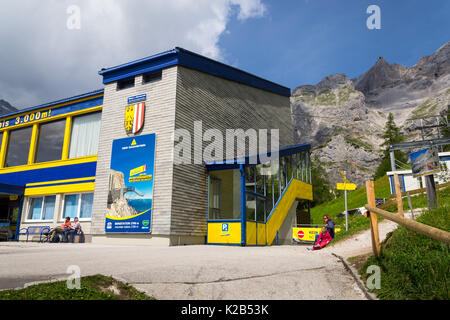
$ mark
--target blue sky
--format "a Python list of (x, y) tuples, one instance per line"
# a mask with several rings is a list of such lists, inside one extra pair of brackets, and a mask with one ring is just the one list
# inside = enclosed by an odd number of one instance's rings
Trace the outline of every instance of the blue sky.
[[(221, 36), (219, 46), (223, 47), (225, 59), (245, 70), (291, 88), (307, 84), (315, 84), (328, 75), (335, 73), (343, 73), (351, 78), (359, 76), (373, 66), (379, 56), (383, 56), (389, 63), (397, 63), (407, 66), (415, 65), (420, 57), (431, 54), (450, 39), (450, 0), (432, 0), (426, 1), (410, 0), (406, 1), (354, 0), (335, 1), (331, 0), (284, 0), (282, 1), (264, 1), (267, 11), (263, 18), (239, 21), (234, 17), (228, 27), (228, 32)], [(381, 8), (381, 30), (369, 30), (366, 26), (366, 21), (369, 16), (365, 10), (374, 3)]]
[[(317, 83), (325, 76), (335, 73), (346, 73), (351, 79), (367, 71), (381, 55), (389, 62), (412, 66), (423, 56), (431, 54), (450, 39), (450, 1), (446, 0), (268, 0), (23, 0), (3, 0), (0, 9), (0, 97), (18, 108), (25, 108), (103, 88), (98, 70), (152, 55), (179, 46), (234, 66), (292, 89), (300, 85)], [(381, 30), (369, 30), (366, 26), (368, 6), (374, 4), (381, 8)], [(79, 28), (69, 28), (67, 23), (73, 19), (73, 5), (79, 9)]]

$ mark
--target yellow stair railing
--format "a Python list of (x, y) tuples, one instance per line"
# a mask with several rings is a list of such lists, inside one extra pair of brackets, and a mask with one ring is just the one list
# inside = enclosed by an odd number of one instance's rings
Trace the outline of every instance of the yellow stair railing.
[(285, 189), (277, 203), (273, 209), (266, 222), (266, 237), (268, 246), (272, 245), (276, 237), (278, 232), (286, 218), (286, 217), (295, 201), (299, 199), (306, 200), (313, 200), (313, 196), (312, 185), (306, 183), (299, 180), (293, 178)]

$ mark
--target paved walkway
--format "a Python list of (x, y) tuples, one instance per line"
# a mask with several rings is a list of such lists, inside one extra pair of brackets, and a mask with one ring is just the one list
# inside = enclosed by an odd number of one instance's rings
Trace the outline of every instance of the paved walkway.
[[(181, 247), (110, 246), (87, 244), (50, 244), (0, 243), (0, 289), (23, 287), (27, 283), (57, 279), (68, 279), (67, 268), (72, 265), (80, 266), (82, 276), (98, 274), (111, 275), (123, 280), (159, 299), (252, 299), (330, 299), (365, 299), (364, 295), (334, 253), (344, 257), (348, 257), (370, 252), (371, 246), (369, 230), (348, 240), (315, 252), (308, 251), (303, 245), (264, 247), (189, 246)], [(395, 229), (396, 224), (384, 220), (380, 225), (380, 238), (384, 239), (385, 234)]]

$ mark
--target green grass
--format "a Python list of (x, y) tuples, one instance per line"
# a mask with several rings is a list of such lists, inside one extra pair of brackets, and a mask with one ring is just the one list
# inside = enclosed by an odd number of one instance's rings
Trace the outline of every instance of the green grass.
[[(343, 196), (329, 202), (322, 204), (311, 209), (311, 220), (313, 224), (323, 224), (323, 215), (327, 214), (331, 216), (336, 225), (341, 226), (341, 232), (337, 233), (333, 243), (346, 239), (359, 232), (370, 228), (370, 220), (361, 215), (349, 216), (348, 222), (349, 226), (349, 230), (345, 232), (345, 217), (340, 218), (336, 218), (337, 215), (345, 211), (345, 201)], [(366, 188), (363, 186), (354, 191), (348, 192), (348, 208), (349, 210), (365, 206), (367, 202)], [(385, 198), (388, 202), (391, 198), (389, 177), (384, 176), (374, 182), (376, 198)], [(427, 197), (426, 194), (411, 196), (412, 207), (415, 209), (428, 207)], [(438, 203), (450, 203), (450, 187), (437, 191)], [(410, 210), (407, 199), (405, 196), (403, 203), (404, 214), (409, 216)], [(384, 209), (390, 212), (397, 212), (397, 206), (395, 202), (394, 204)], [(383, 220), (381, 217), (378, 217), (379, 222)]]
[[(379, 299), (398, 300), (437, 299), (450, 300), (450, 246), (427, 237), (403, 227), (399, 227), (395, 232), (390, 233), (382, 244), (381, 258), (370, 257), (360, 270), (362, 277), (367, 277), (366, 269), (371, 265), (378, 265), (381, 270), (381, 288), (373, 291)], [(437, 209), (430, 212), (428, 211), (418, 218), (417, 221), (450, 232), (450, 221), (449, 217), (450, 205), (448, 201)]]
[[(426, 193), (419, 195), (411, 196), (411, 204), (413, 209), (422, 208), (428, 208), (428, 202)], [(437, 191), (437, 196), (438, 204), (443, 204), (450, 203), (450, 187), (445, 188)], [(403, 210), (405, 215), (410, 214), (410, 208), (406, 197), (402, 199), (403, 203)], [(391, 212), (397, 212), (397, 205), (396, 203), (384, 209), (385, 210)]]
[(425, 102), (413, 110), (412, 112), (415, 117), (420, 117), (434, 112), (438, 105), (433, 103), (431, 99), (427, 99)]
[(367, 151), (373, 151), (373, 147), (368, 143), (364, 141), (361, 140), (361, 137), (356, 137), (354, 138), (346, 136), (344, 138), (345, 142), (352, 145), (356, 148), (361, 148)]
[[(0, 291), (0, 300), (156, 300), (144, 294), (133, 287), (118, 281), (110, 277), (98, 275), (81, 278), (81, 289), (68, 289), (65, 281), (47, 283), (35, 285), (19, 290), (8, 290)], [(113, 285), (117, 289), (117, 293), (110, 289)]]

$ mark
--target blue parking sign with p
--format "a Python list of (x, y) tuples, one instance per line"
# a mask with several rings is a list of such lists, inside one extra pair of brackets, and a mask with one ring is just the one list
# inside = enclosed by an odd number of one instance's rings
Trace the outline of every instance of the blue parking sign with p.
[(222, 231), (224, 232), (228, 232), (229, 230), (229, 225), (227, 224), (222, 224)]

